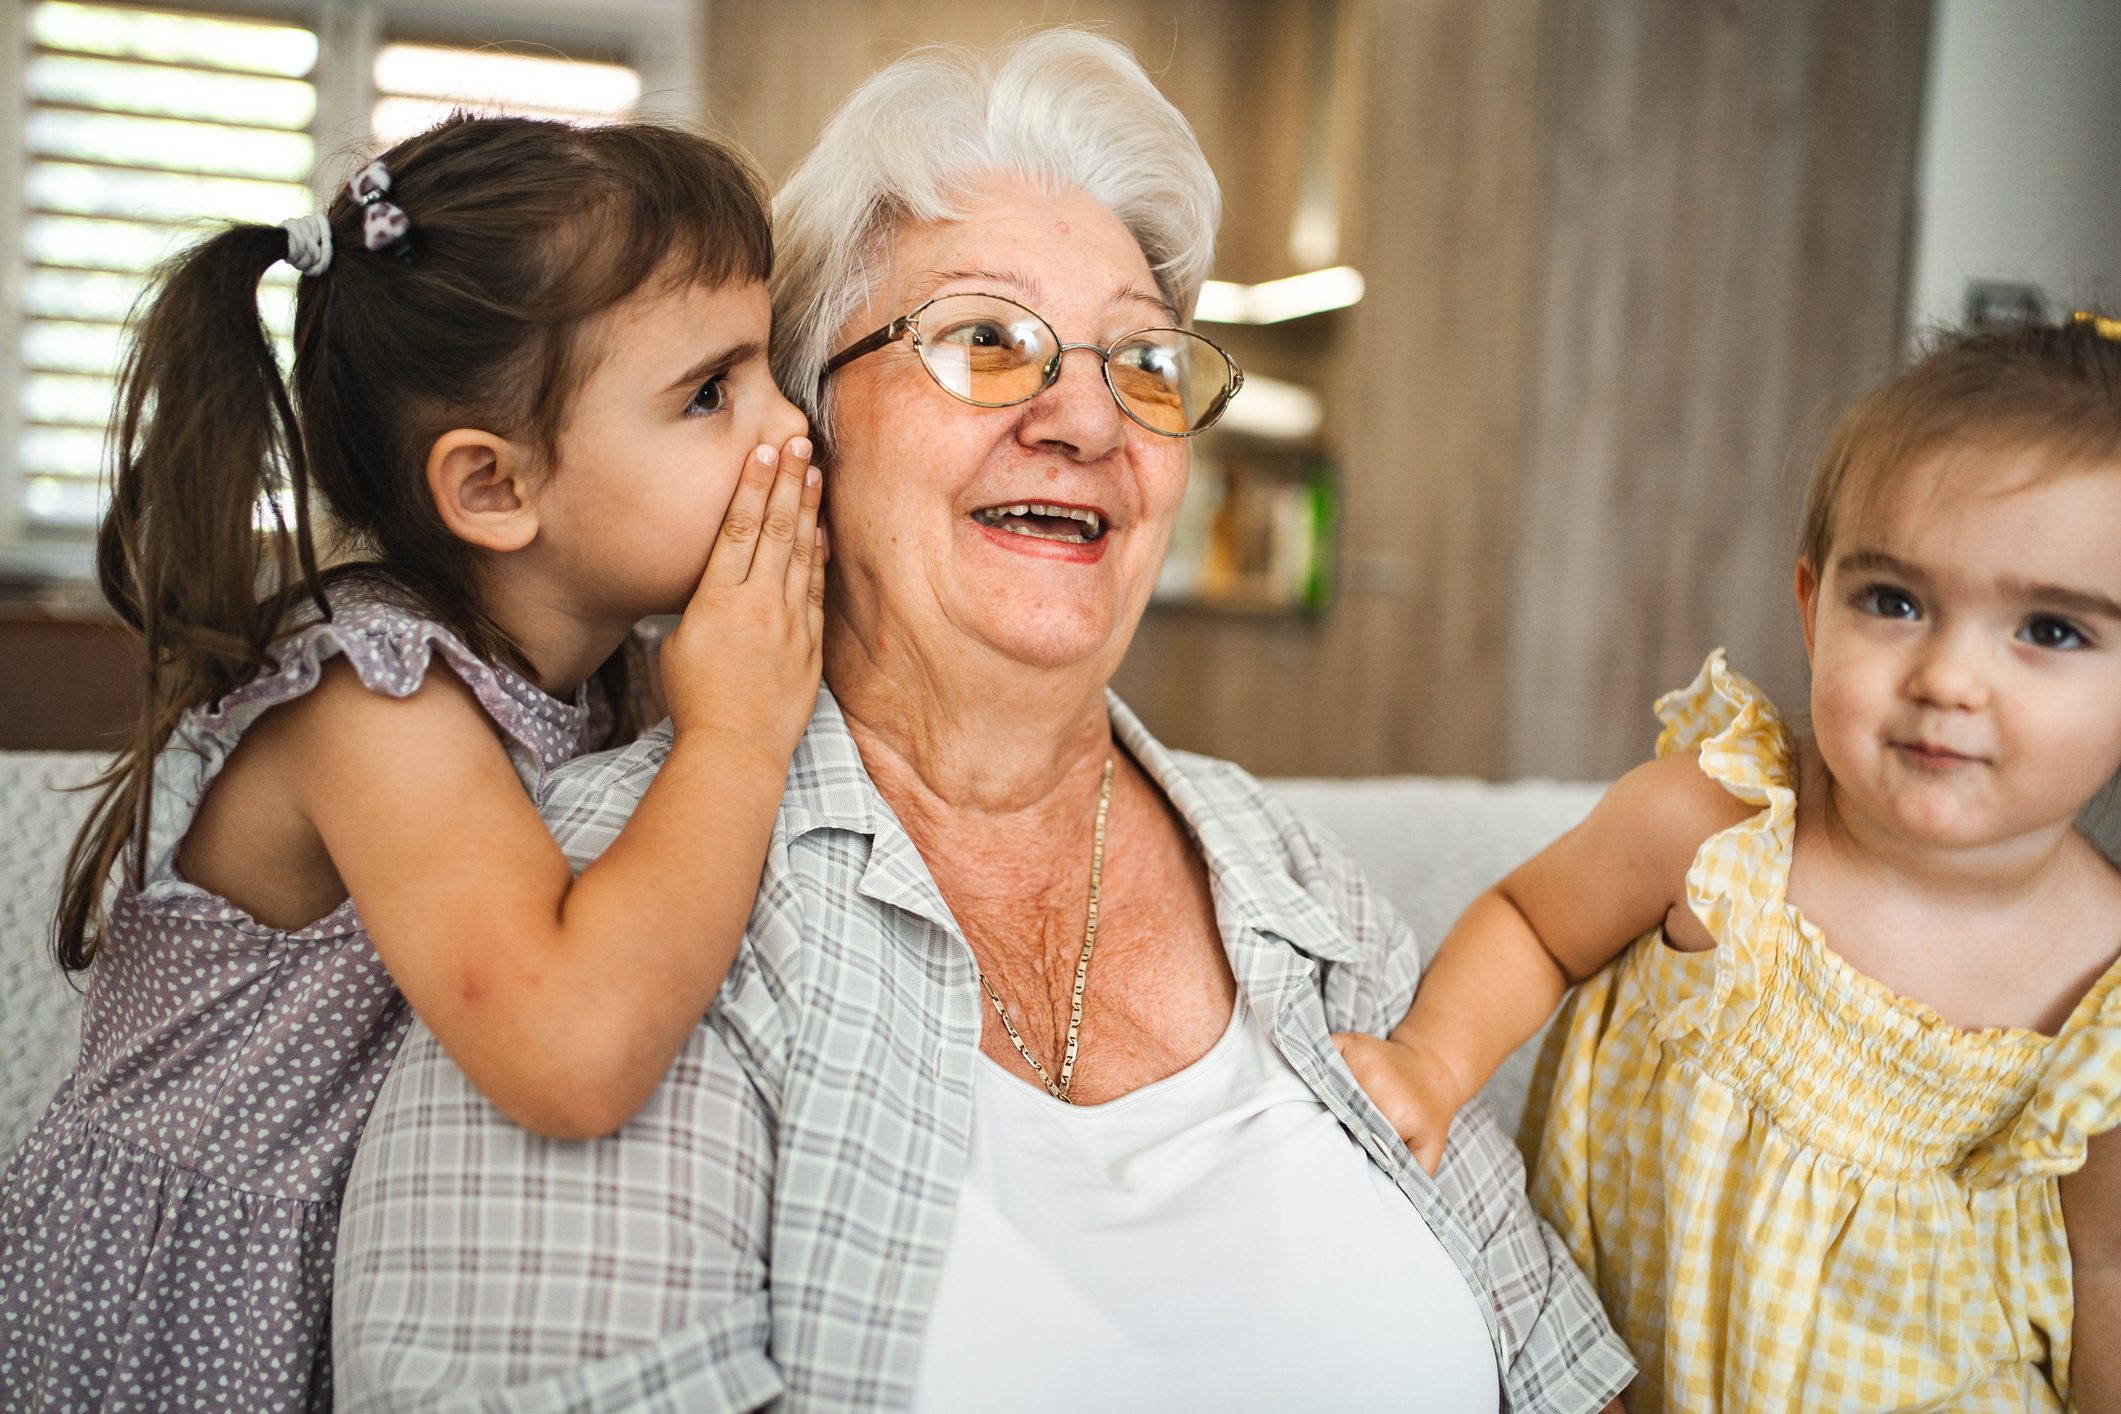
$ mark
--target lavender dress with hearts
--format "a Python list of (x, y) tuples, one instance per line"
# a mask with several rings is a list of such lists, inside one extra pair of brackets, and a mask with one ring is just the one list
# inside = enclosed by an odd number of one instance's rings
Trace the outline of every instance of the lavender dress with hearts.
[(329, 1299), (339, 1201), (355, 1143), (409, 1018), (349, 901), (306, 928), (276, 931), (177, 874), (176, 850), (209, 786), (247, 727), (266, 711), (313, 689), (328, 658), (343, 656), (370, 690), (402, 698), (438, 663), (466, 682), (495, 723), (528, 790), (584, 746), (588, 712), (550, 697), (517, 674), (481, 661), (453, 633), (355, 585), (333, 590), (333, 620), (304, 627), (277, 645), (277, 669), (185, 719), (157, 761), (146, 883), (117, 897), (90, 981), (79, 1061), (0, 1179), (0, 1410), (313, 1410), (330, 1407)]

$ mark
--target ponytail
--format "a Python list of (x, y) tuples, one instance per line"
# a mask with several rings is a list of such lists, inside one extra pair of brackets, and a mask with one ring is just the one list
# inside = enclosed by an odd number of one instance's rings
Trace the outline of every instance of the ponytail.
[[(324, 587), (342, 576), (381, 584), (413, 610), (448, 627), (480, 658), (528, 671), (523, 653), (480, 606), (480, 557), (444, 524), (425, 481), (425, 461), (433, 440), (451, 427), (476, 426), (519, 440), (549, 461), (570, 399), (593, 360), (580, 344), (588, 320), (658, 278), (718, 287), (768, 276), (773, 252), (762, 182), (740, 153), (712, 139), (649, 123), (582, 127), (534, 119), (456, 116), (395, 146), (293, 229), (247, 224), (224, 230), (166, 267), (124, 368), (114, 431), (115, 488), (98, 536), (98, 570), (104, 595), (138, 636), (146, 694), (131, 735), (96, 784), (97, 802), (67, 861), (52, 950), (69, 972), (91, 965), (103, 925), (105, 887), (126, 857), (135, 888), (145, 883), (154, 761), (184, 718), (270, 668), (274, 643), (306, 602), (329, 618)], [(283, 381), (257, 307), (257, 283), (276, 260), (299, 259), (292, 381)], [(597, 672), (614, 731), (600, 745), (629, 739), (640, 723), (641, 654), (629, 643)], [(311, 531), (311, 479), (345, 557), (320, 577)]]
[[(112, 496), (98, 533), (97, 571), (104, 597), (137, 635), (144, 696), (128, 739), (95, 783), (96, 802), (68, 857), (53, 937), (54, 956), (67, 971), (84, 970), (93, 960), (102, 923), (104, 884), (128, 851), (132, 885), (141, 884), (149, 835), (153, 760), (185, 712), (224, 695), (269, 666), (271, 645), (290, 608), (305, 596), (324, 609), (310, 524), (308, 463), (290, 398), (258, 310), (257, 286), (265, 271), (287, 254), (287, 233), (277, 227), (244, 224), (221, 232), (166, 266), (124, 365), (113, 429), (116, 463)], [(292, 527), (278, 493), (284, 480), (292, 493)], [(259, 529), (260, 509), (270, 510), (271, 528)]]

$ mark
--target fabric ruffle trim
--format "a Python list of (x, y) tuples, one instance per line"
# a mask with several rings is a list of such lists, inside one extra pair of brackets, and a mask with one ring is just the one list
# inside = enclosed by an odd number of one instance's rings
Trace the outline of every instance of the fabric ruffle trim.
[[(1782, 926), (1796, 805), (1791, 748), (1786, 729), (1774, 706), (1752, 682), (1730, 669), (1722, 648), (1712, 652), (1691, 685), (1660, 697), (1654, 707), (1664, 726), (1656, 745), (1659, 757), (1697, 749), (1700, 769), (1736, 798), (1761, 808), (1759, 813), (1710, 837), (1698, 850), (1685, 880), (1690, 907), (1716, 942), (1713, 987), (1686, 998), (1658, 1019), (1659, 1036), (1668, 1039), (1704, 1028), (1736, 1025), (1758, 997), (1761, 950)], [(1753, 889), (1739, 892), (1711, 878), (1711, 857), (1727, 853), (1737, 858), (1737, 877), (1753, 880)]]
[[(284, 933), (254, 922), (229, 902), (181, 878), (174, 867), (177, 848), (211, 785), (244, 733), (264, 712), (313, 690), (332, 656), (344, 655), (368, 689), (401, 699), (418, 690), (431, 663), (438, 658), (469, 687), (502, 732), (508, 753), (527, 790), (535, 795), (547, 773), (579, 751), (589, 719), (587, 706), (559, 702), (517, 674), (484, 662), (450, 631), (368, 591), (340, 585), (330, 595), (334, 618), (298, 629), (272, 645), (276, 668), (182, 719), (156, 761), (146, 881), (139, 898), (159, 911), (207, 918), (265, 936), (303, 940), (340, 936), (358, 927), (349, 899), (330, 915), (305, 928)], [(557, 745), (540, 750), (529, 728), (533, 723), (550, 727)]]
[(2117, 962), (2097, 981), (2049, 1044), (2040, 1079), (2030, 1098), (2013, 1119), (1970, 1155), (1966, 1168), (1975, 1181), (2000, 1182), (2018, 1178), (2067, 1174), (2083, 1166), (2090, 1137), (2121, 1126), (2121, 962)]

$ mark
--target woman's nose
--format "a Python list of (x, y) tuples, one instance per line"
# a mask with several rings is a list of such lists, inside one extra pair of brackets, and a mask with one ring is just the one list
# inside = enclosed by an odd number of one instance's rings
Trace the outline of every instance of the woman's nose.
[(1060, 370), (1053, 383), (1031, 401), (1019, 435), (1029, 443), (1061, 446), (1073, 460), (1096, 461), (1118, 448), (1126, 438), (1126, 419), (1105, 381), (1102, 361), (1096, 349), (1072, 345), (1060, 354)]

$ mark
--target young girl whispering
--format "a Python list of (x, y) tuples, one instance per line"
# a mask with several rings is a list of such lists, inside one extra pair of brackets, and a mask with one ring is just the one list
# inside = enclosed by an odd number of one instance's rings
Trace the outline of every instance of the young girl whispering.
[(1533, 1196), (1597, 1287), (1641, 1365), (1631, 1411), (2121, 1409), (2121, 946), (2121, 873), (2077, 828), (2081, 813), (2121, 769), (2121, 324), (2083, 315), (2069, 324), (1956, 337), (1860, 403), (1836, 431), (1815, 475), (1795, 585), (1812, 675), (1808, 733), (1799, 734), (1716, 653), (1692, 685), (1661, 700), (1659, 758), (1622, 778), (1582, 824), (1477, 900), (1446, 938), (1409, 1014), (1390, 1039), (1339, 1038), (1354, 1073), (1432, 1170), (1454, 1113), (1575, 986), (1547, 1051)]
[[(104, 594), (143, 641), (146, 687), (139, 722), (71, 856), (55, 939), (62, 964), (91, 971), (80, 1059), (0, 1185), (0, 1408), (317, 1409), (330, 1404), (328, 1301), (339, 1199), (355, 1141), (413, 1010), (509, 1118), (556, 1139), (609, 1132), (646, 1100), (715, 993), (744, 930), (789, 762), (819, 685), (823, 556), (804, 423), (768, 375), (770, 233), (759, 182), (737, 153), (674, 129), (458, 118), (394, 147), (314, 218), (226, 229), (175, 261), (139, 327), (120, 396), (115, 489), (98, 548)], [(578, 878), (545, 831), (534, 800), (548, 771), (633, 726), (630, 633), (644, 615), (683, 612), (659, 659), (676, 745), (628, 827)], [(291, 385), (284, 386), (256, 302), (259, 279), (283, 258), (299, 270)], [(327, 515), (355, 560), (320, 573), (312, 531)]]

